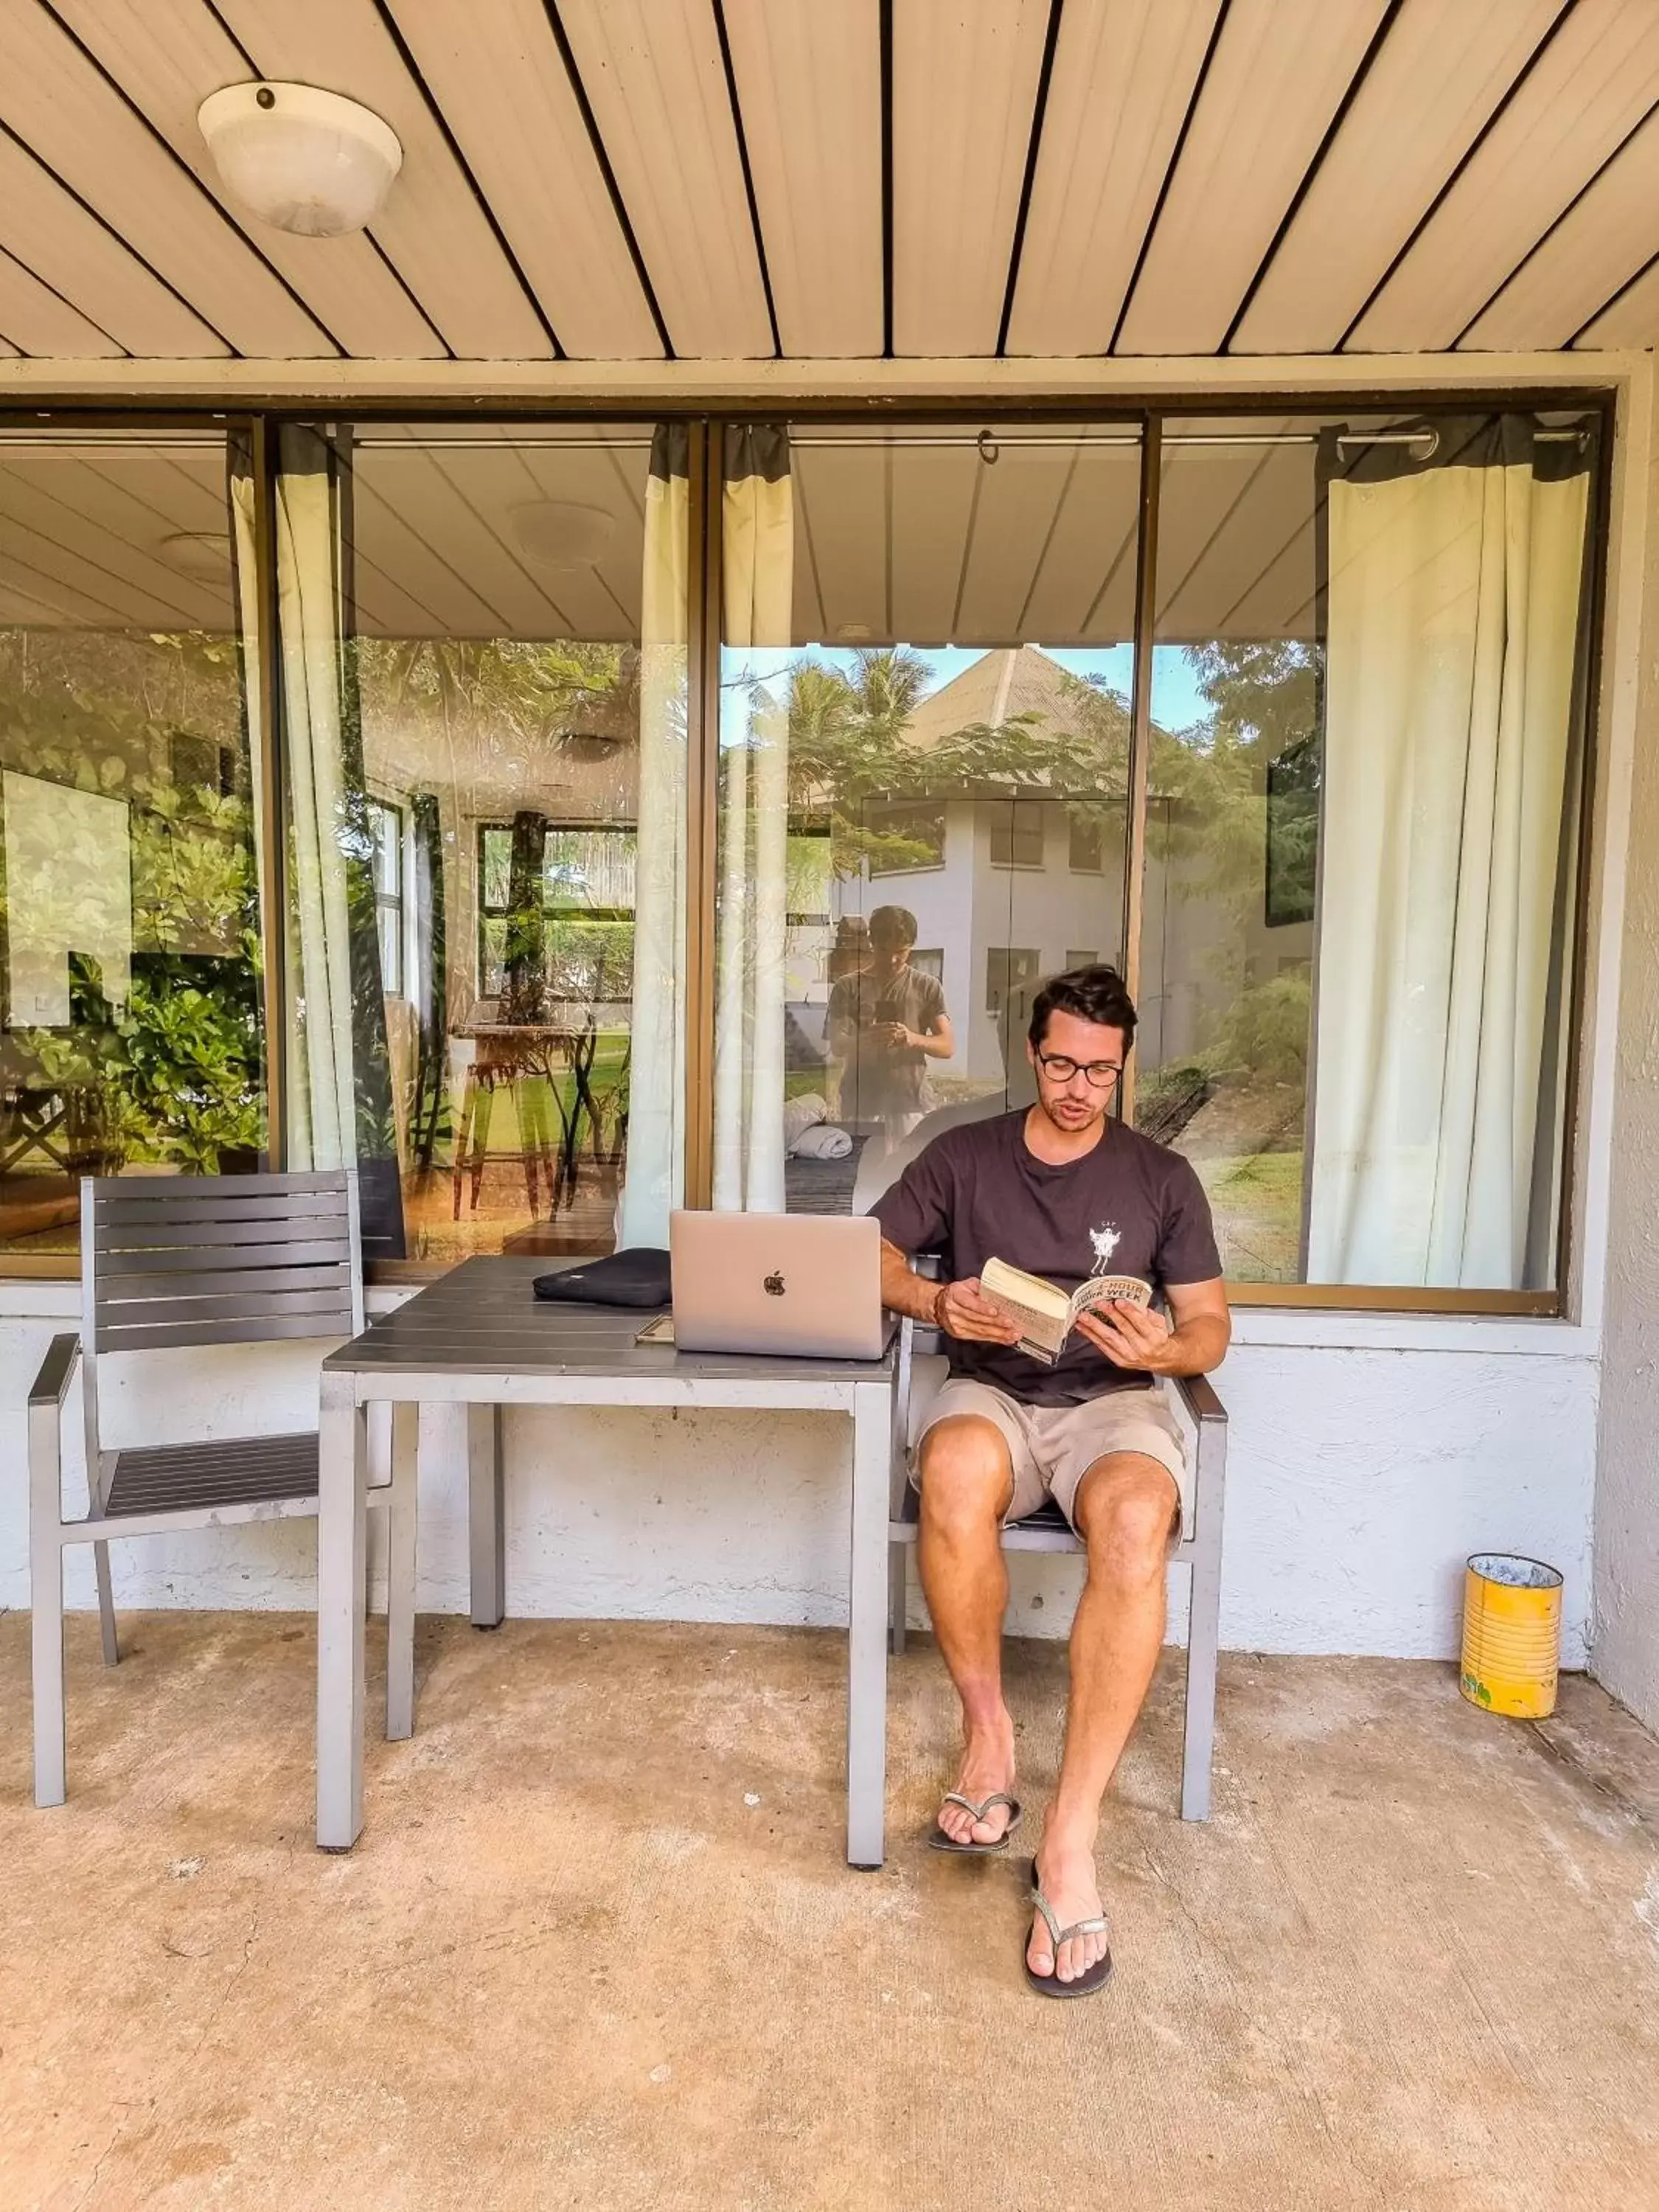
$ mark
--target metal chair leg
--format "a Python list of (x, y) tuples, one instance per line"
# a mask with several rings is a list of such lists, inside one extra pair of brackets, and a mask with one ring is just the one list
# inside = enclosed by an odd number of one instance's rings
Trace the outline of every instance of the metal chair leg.
[(906, 1636), (907, 1576), (906, 1559), (908, 1547), (901, 1542), (892, 1542), (889, 1547), (889, 1649), (893, 1656), (902, 1656), (905, 1651)]
[(1225, 1432), (1207, 1434), (1200, 1428), (1195, 1486), (1196, 1534), (1191, 1571), (1183, 1739), (1182, 1818), (1197, 1822), (1208, 1819), (1211, 1804), (1221, 1591), (1223, 1490), (1224, 1476)]
[(118, 1663), (119, 1656), (108, 1544), (99, 1540), (94, 1544), (94, 1569), (100, 1610), (102, 1655), (106, 1666), (113, 1667)]
[(386, 1735), (391, 1741), (406, 1740), (413, 1731), (415, 1589), (417, 1516), (416, 1475), (418, 1406), (399, 1402), (392, 1406), (392, 1485), (387, 1504), (387, 1659)]
[(66, 1745), (61, 1476), (57, 1406), (31, 1406), (29, 1411), (30, 1540), (34, 1803), (40, 1808), (64, 1804), (66, 1789)]

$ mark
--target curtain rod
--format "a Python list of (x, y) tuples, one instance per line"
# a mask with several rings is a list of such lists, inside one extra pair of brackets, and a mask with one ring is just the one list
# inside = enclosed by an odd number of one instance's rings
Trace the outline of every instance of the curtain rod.
[[(1139, 434), (1023, 434), (992, 429), (972, 433), (888, 437), (862, 434), (843, 438), (830, 434), (791, 435), (791, 450), (879, 449), (948, 449), (985, 446), (1068, 450), (1082, 446), (1104, 446), (1134, 451), (1142, 443)], [(1161, 442), (1167, 447), (1285, 447), (1316, 445), (1318, 432), (1184, 433), (1166, 431)], [(1349, 433), (1338, 436), (1338, 446), (1420, 445), (1439, 434), (1432, 427), (1426, 429)], [(1545, 429), (1536, 433), (1539, 442), (1577, 441), (1586, 434), (1581, 429)]]
[(515, 435), (505, 430), (500, 434), (479, 438), (425, 436), (409, 438), (353, 433), (350, 451), (405, 452), (491, 450), (503, 446), (515, 451), (551, 449), (599, 452), (617, 450), (648, 452), (653, 442), (650, 434), (597, 438), (566, 434)]
[[(791, 435), (791, 450), (961, 450), (966, 448), (1068, 450), (1087, 446), (1138, 451), (1141, 442), (1139, 433), (1023, 434), (988, 428), (981, 431), (892, 435), (813, 434)], [(60, 458), (94, 457), (125, 450), (146, 453), (211, 450), (223, 446), (224, 434), (208, 431), (149, 435), (141, 432), (9, 433), (0, 428), (0, 454), (49, 454)], [(366, 452), (571, 451), (649, 451), (651, 439), (636, 435), (599, 439), (559, 434), (523, 435), (504, 429), (500, 435), (481, 438), (353, 435), (352, 453)], [(1239, 447), (1313, 446), (1317, 432), (1173, 432), (1163, 438), (1165, 446)], [(1424, 444), (1439, 434), (1432, 428), (1346, 433), (1337, 438), (1338, 447)], [(1542, 428), (1536, 433), (1537, 442), (1581, 442), (1587, 434), (1583, 428)]]

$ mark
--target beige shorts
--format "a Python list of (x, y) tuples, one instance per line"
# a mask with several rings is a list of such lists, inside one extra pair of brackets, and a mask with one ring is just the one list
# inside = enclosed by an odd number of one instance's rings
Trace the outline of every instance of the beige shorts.
[(1025, 1404), (994, 1388), (969, 1379), (955, 1378), (945, 1381), (928, 1407), (912, 1458), (911, 1482), (919, 1488), (921, 1447), (930, 1429), (949, 1419), (976, 1415), (995, 1425), (1008, 1445), (1015, 1486), (1004, 1525), (1029, 1516), (1051, 1495), (1075, 1530), (1074, 1499), (1084, 1474), (1097, 1460), (1114, 1453), (1135, 1453), (1152, 1458), (1169, 1469), (1179, 1492), (1183, 1532), (1189, 1522), (1190, 1485), (1182, 1437), (1162, 1390), (1156, 1386), (1116, 1390), (1079, 1404), (1050, 1406)]

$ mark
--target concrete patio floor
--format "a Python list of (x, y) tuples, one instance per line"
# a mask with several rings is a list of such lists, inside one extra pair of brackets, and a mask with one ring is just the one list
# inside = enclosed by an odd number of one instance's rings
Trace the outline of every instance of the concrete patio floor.
[[(126, 1618), (129, 1659), (106, 1675), (89, 1617), (70, 1624), (70, 1803), (39, 1814), (27, 1802), (27, 1617), (0, 1617), (0, 2206), (53, 2208), (355, 2207), (855, 2208), (1346, 2208), (1455, 2212), (1659, 2206), (1659, 1747), (1589, 1682), (1573, 1679), (1547, 1728), (1502, 1723), (1468, 1709), (1440, 1664), (1224, 1658), (1215, 1818), (1204, 1827), (1177, 1820), (1179, 1655), (1170, 1653), (1110, 1805), (1100, 1853), (1119, 1971), (1103, 1998), (1049, 2006), (1022, 1987), (1023, 1862), (959, 1863), (921, 1848), (951, 1741), (948, 1685), (926, 1638), (893, 1669), (890, 1861), (875, 1875), (842, 1863), (842, 1640), (817, 1632), (514, 1621), (488, 1637), (451, 1618), (420, 1623), (418, 1734), (406, 1745), (370, 1742), (367, 1832), (349, 1857), (311, 1848), (313, 1627), (297, 1616), (167, 1613)], [(1010, 1648), (1025, 1798), (1040, 1808), (1056, 1758), (1064, 1651), (1028, 1643)]]

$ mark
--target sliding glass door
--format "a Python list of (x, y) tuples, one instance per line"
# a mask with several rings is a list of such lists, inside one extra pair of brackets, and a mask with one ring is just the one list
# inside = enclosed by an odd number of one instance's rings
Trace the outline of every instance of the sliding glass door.
[[(355, 1005), (358, 1159), (395, 1163), (390, 1222), (411, 1260), (448, 1260), (482, 1251), (590, 1255), (613, 1248), (628, 1176), (676, 1195), (673, 1016), (683, 948), (686, 610), (684, 433), (608, 425), (390, 426), (329, 438), (342, 538), (344, 742), (337, 764), (320, 762), (289, 716), (295, 995), (315, 1032), (317, 993), (338, 948)], [(342, 880), (334, 902), (309, 896), (302, 830), (320, 776), (337, 817), (322, 852)], [(316, 622), (305, 640), (284, 636), (289, 653), (324, 643)], [(304, 623), (311, 608), (296, 596), (284, 620)]]
[(40, 429), (0, 434), (0, 1249), (33, 1261), (77, 1250), (80, 1177), (123, 1173), (226, 1172), (258, 1167), (267, 1146), (266, 1045), (262, 998), (255, 589), (233, 549), (231, 483), (246, 483), (246, 443), (234, 448), (222, 428), (158, 434)]
[[(957, 1120), (1029, 1104), (1028, 1013), (1042, 981), (1066, 967), (1105, 960), (1127, 973), (1142, 1018), (1126, 1103), (1138, 1127), (1191, 1157), (1207, 1188), (1234, 1282), (1541, 1308), (1559, 1278), (1588, 705), (1591, 530), (1600, 418), (1528, 414), (1163, 416), (1155, 483), (1143, 488), (1141, 434), (1125, 427), (728, 428), (720, 501), (721, 639), (711, 1196), (716, 1206), (862, 1211), (931, 1137)], [(1156, 562), (1137, 600), (1140, 517), (1156, 499)], [(1135, 715), (1137, 647), (1149, 656), (1144, 716)]]
[(1006, 1111), (1033, 1096), (1024, 1042), (1030, 1004), (1042, 977), (1088, 959), (1121, 962), (1141, 443), (1133, 425), (1014, 429), (729, 428), (721, 493), (721, 609), (713, 1197), (715, 1206), (862, 1212), (928, 1135), (952, 1120)]

